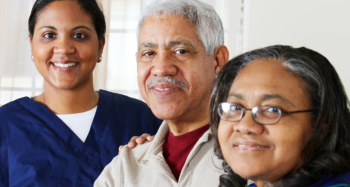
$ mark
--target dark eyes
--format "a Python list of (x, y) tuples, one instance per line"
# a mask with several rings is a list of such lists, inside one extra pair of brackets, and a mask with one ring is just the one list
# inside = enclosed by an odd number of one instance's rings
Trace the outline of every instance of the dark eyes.
[(188, 51), (183, 49), (178, 49), (180, 50), (176, 50), (175, 53), (178, 54), (182, 54), (180, 55), (188, 53)]
[[(188, 53), (188, 51), (187, 50), (179, 49), (181, 50), (177, 50), (176, 49), (175, 54), (180, 54), (180, 55)], [(150, 56), (155, 55), (155, 52), (147, 52), (143, 53), (143, 56)]]
[[(76, 39), (86, 39), (87, 37), (85, 34), (81, 33), (76, 33), (72, 36)], [(51, 39), (57, 36), (55, 35), (57, 34), (51, 33), (46, 33), (42, 36), (47, 39)]]
[[(280, 113), (283, 111), (280, 108), (271, 106), (258, 106), (261, 108), (261, 112), (266, 113)], [(240, 111), (244, 108), (239, 105), (232, 104), (230, 107), (230, 111)]]
[(47, 33), (43, 35), (43, 37), (48, 39), (56, 37), (55, 36), (55, 34), (51, 33)]
[(242, 107), (238, 105), (232, 105), (230, 109), (231, 110), (235, 111), (240, 110), (242, 110)]
[[(170, 57), (170, 53), (168, 58), (176, 58), (177, 60), (184, 61), (190, 58), (191, 56), (191, 55), (190, 51), (183, 49), (173, 49), (171, 52), (172, 57)], [(156, 49), (155, 51), (151, 49), (147, 49), (141, 53), (140, 60), (141, 61), (148, 62), (154, 59), (158, 55)], [(147, 50), (151, 50), (149, 51), (145, 51)]]
[(270, 107), (266, 109), (265, 112), (276, 113), (280, 113), (281, 109), (280, 109), (276, 107)]
[(147, 52), (143, 53), (143, 56), (151, 56), (155, 54), (155, 52)]
[(86, 35), (82, 33), (76, 33), (75, 35), (74, 33), (74, 38), (79, 39), (85, 39), (86, 37)]

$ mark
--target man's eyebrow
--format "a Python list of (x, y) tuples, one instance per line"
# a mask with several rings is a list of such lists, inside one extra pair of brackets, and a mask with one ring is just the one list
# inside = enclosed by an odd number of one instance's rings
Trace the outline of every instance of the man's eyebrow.
[(148, 42), (144, 42), (146, 43), (142, 43), (139, 45), (139, 49), (142, 48), (155, 48), (157, 45), (154, 43)]
[(266, 94), (262, 96), (262, 100), (277, 99), (279, 99), (287, 103), (292, 106), (294, 106), (294, 104), (290, 101), (284, 97), (278, 94)]
[(196, 48), (192, 45), (193, 44), (189, 42), (184, 40), (178, 40), (176, 41), (171, 41), (168, 45), (168, 47), (172, 47), (177, 46), (182, 44), (188, 46), (192, 50), (196, 51)]
[(55, 30), (58, 30), (53, 26), (44, 26), (39, 29), (40, 30), (44, 28)]
[(91, 29), (85, 26), (78, 26), (72, 29), (73, 31), (81, 28), (84, 28), (90, 31), (91, 31)]

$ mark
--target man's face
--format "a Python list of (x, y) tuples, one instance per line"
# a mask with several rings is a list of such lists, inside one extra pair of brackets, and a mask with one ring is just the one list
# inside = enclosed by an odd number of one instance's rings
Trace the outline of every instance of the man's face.
[(212, 83), (215, 73), (216, 62), (214, 58), (206, 54), (205, 48), (198, 36), (196, 27), (190, 23), (187, 19), (179, 16), (167, 15), (152, 16), (145, 20), (140, 29), (139, 38), (139, 43), (137, 56), (138, 78), (139, 89), (144, 99), (154, 113), (158, 118), (175, 122), (184, 122), (189, 123), (200, 120), (203, 121), (209, 119), (208, 106), (212, 87)]

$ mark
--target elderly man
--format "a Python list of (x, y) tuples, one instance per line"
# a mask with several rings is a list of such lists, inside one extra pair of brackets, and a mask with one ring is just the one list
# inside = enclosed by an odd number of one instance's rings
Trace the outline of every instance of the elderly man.
[(163, 187), (176, 186), (219, 186), (219, 176), (225, 172), (221, 168), (222, 163), (214, 154), (214, 141), (209, 126), (209, 102), (213, 80), (220, 69), (228, 59), (228, 49), (223, 45), (224, 37), (222, 23), (219, 17), (211, 6), (196, 0), (167, 0), (165, 1), (158, 1), (148, 6), (144, 11), (139, 22), (137, 62), (139, 88), (143, 98), (157, 117), (165, 120), (152, 141), (131, 149), (124, 147), (116, 158), (108, 165), (95, 183), (95, 186), (149, 186), (154, 187), (159, 186)]

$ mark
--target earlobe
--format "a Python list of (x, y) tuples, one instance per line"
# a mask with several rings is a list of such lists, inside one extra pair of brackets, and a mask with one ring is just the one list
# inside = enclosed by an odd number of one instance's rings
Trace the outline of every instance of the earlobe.
[(215, 69), (215, 73), (217, 74), (223, 66), (224, 65), (225, 65), (228, 60), (229, 56), (229, 52), (226, 46), (225, 45), (221, 45), (215, 49), (214, 54), (215, 55), (213, 55), (216, 62)]
[(102, 55), (105, 43), (105, 36), (103, 36), (99, 41), (99, 51), (98, 58), (97, 62), (101, 62), (102, 60)]
[(34, 63), (33, 49), (33, 38), (34, 37), (30, 36), (30, 41), (31, 55), (31, 59)]

